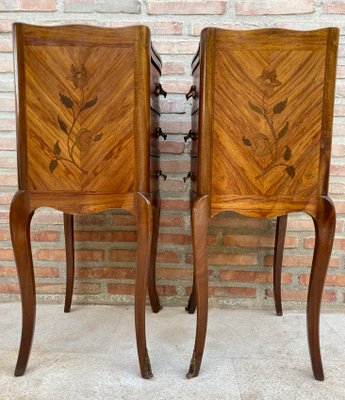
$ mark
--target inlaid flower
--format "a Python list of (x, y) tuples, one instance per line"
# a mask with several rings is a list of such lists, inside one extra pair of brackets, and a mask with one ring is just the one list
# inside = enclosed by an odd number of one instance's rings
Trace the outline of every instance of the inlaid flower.
[(273, 70), (268, 70), (264, 69), (262, 73), (257, 79), (259, 83), (262, 90), (268, 94), (271, 94), (275, 88), (281, 85), (281, 83), (277, 78), (277, 74), (274, 68)]
[(94, 134), (93, 132), (85, 128), (84, 128), (79, 131), (79, 132), (76, 139), (77, 145), (78, 148), (83, 151), (89, 150), (92, 145), (94, 140), (93, 141)]
[(77, 68), (73, 63), (70, 68), (70, 74), (67, 78), (72, 81), (73, 84), (75, 89), (80, 88), (86, 86), (88, 82), (87, 81), (88, 77), (87, 76), (87, 72), (84, 65), (83, 65), (79, 68)]

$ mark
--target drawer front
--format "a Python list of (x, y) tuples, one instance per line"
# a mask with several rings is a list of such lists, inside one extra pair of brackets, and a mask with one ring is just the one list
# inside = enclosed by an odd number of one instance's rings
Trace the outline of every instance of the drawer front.
[(159, 91), (160, 73), (154, 64), (151, 61), (151, 71), (150, 92), (150, 96), (151, 100), (150, 102), (151, 106), (156, 112), (160, 113), (159, 97), (160, 97)]
[(192, 138), (190, 140), (191, 156), (199, 155), (198, 154), (198, 140), (199, 142), (198, 133), (198, 124), (199, 110), (197, 110), (193, 113), (192, 118), (192, 126), (191, 128), (193, 132)]
[(159, 182), (160, 178), (161, 177), (157, 176), (157, 173), (160, 169), (160, 157), (158, 156), (151, 156), (150, 159), (150, 193), (159, 189)]
[(200, 65), (198, 62), (197, 66), (193, 72), (193, 86), (195, 86), (195, 95), (193, 99), (192, 108), (192, 115), (199, 107), (199, 94), (200, 76)]
[(157, 130), (159, 129), (159, 125), (160, 117), (158, 113), (152, 109), (151, 110), (151, 119), (150, 126), (151, 124), (150, 150), (150, 154), (155, 156), (159, 156), (160, 155), (159, 144), (159, 138)]

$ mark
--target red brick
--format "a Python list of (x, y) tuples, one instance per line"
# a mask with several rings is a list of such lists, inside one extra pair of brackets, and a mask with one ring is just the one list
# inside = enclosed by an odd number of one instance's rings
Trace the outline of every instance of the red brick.
[(337, 176), (345, 176), (345, 165), (333, 164), (330, 167), (330, 175)]
[(171, 21), (148, 21), (144, 24), (146, 25), (150, 28), (152, 35), (181, 35), (182, 33), (182, 29), (183, 25), (181, 22)]
[(313, 13), (315, 10), (315, 0), (288, 0), (290, 1), (282, 0), (263, 0), (259, 1), (255, 0), (247, 0), (245, 1), (236, 1), (236, 14), (241, 15), (268, 15), (291, 14), (296, 14)]
[(78, 225), (84, 226), (89, 225), (104, 225), (106, 221), (106, 216), (101, 214), (96, 214), (98, 215), (80, 215), (75, 217), (75, 224)]
[[(344, 79), (345, 77), (345, 65), (338, 65), (337, 67), (337, 71), (336, 75), (338, 79)], [(345, 7), (345, 2), (344, 5)]]
[(0, 111), (14, 111), (15, 109), (15, 103), (14, 99), (8, 98), (0, 98)]
[(160, 110), (162, 114), (186, 114), (189, 109), (188, 105), (186, 103), (182, 102), (177, 99), (162, 99), (160, 102)]
[(176, 296), (177, 294), (176, 288), (175, 286), (167, 285), (158, 285), (157, 288), (157, 292), (159, 296)]
[[(310, 267), (312, 263), (312, 255), (308, 256), (299, 255), (293, 256), (285, 256), (284, 254), (283, 261), (283, 266), (294, 267)], [(332, 258), (331, 257), (329, 266), (332, 267), (336, 268), (340, 266), (340, 259), (338, 258)], [(264, 260), (266, 266), (268, 266), (272, 267), (273, 265), (273, 256), (266, 256)]]
[[(16, 142), (15, 138), (2, 138), (0, 142), (0, 150), (16, 150)], [(0, 120), (0, 129), (1, 131), (2, 121), (4, 120)], [(6, 130), (5, 128), (4, 130)]]
[(0, 248), (0, 260), (5, 261), (13, 260), (14, 258), (13, 252), (12, 248)]
[(333, 144), (332, 149), (332, 156), (335, 157), (341, 157), (345, 156), (345, 145), (343, 144)]
[[(292, 301), (303, 302), (307, 301), (307, 295), (308, 291), (306, 290), (282, 290), (282, 300), (285, 301)], [(323, 292), (322, 301), (329, 302), (335, 302), (336, 300), (336, 295), (335, 291), (331, 290), (327, 290)], [(267, 297), (273, 297), (273, 293), (272, 290), (266, 290), (265, 292)]]
[(256, 218), (249, 218), (245, 217), (237, 216), (232, 213), (222, 213), (217, 215), (211, 219), (209, 225), (212, 226), (236, 227), (238, 229), (255, 229), (259, 230), (263, 228), (268, 220)]
[[(339, 117), (345, 116), (345, 104), (335, 104), (334, 107), (334, 116)], [(343, 132), (342, 135), (344, 134)]]
[(183, 1), (183, 5), (180, 1), (160, 1), (148, 0), (148, 14), (151, 14), (155, 15), (159, 14), (190, 15), (203, 15), (207, 14), (214, 15), (224, 14), (226, 10), (227, 1), (203, 1), (191, 0)]
[(63, 249), (39, 249), (33, 254), (33, 258), (37, 260), (53, 260), (60, 261), (65, 260), (65, 250)]
[(214, 27), (226, 29), (237, 30), (254, 29), (260, 27), (259, 24), (251, 24), (240, 22), (228, 23), (224, 23), (217, 21), (219, 22), (206, 22), (202, 23), (196, 22), (198, 23), (192, 23), (191, 26), (190, 34), (193, 36), (200, 36), (202, 30), (207, 27)]
[(134, 216), (132, 215), (117, 215), (117, 214), (112, 216), (112, 224), (118, 226), (124, 226), (122, 225), (131, 226), (136, 226), (136, 221)]
[(169, 61), (165, 62), (164, 61), (162, 68), (162, 74), (165, 75), (181, 75), (185, 74), (185, 70), (184, 63), (175, 61), (176, 62), (172, 62)]
[(163, 233), (160, 233), (158, 239), (159, 243), (164, 243), (182, 245), (190, 244), (191, 242), (191, 236), (186, 234)]
[(0, 71), (1, 73), (6, 72), (13, 72), (13, 62), (8, 60), (0, 60)]
[(208, 289), (208, 293), (210, 297), (221, 297), (242, 298), (255, 298), (256, 296), (256, 288), (242, 287), (209, 287)]
[[(199, 42), (194, 40), (176, 40), (172, 41), (166, 40), (154, 40), (153, 43), (159, 54), (185, 54), (194, 55), (198, 49)], [(169, 89), (168, 92), (172, 92)], [(165, 83), (164, 86), (165, 88)]]
[[(1, 118), (0, 123), (0, 130), (3, 131), (14, 131), (16, 128), (16, 122), (14, 118)], [(10, 86), (7, 88), (12, 91), (13, 90), (12, 85), (12, 81)]]
[[(269, 236), (239, 235), (224, 235), (224, 246), (249, 247), (274, 247), (274, 236)], [(285, 240), (285, 248), (293, 248), (297, 246), (297, 238), (288, 236)]]
[(334, 1), (324, 0), (323, 3), (323, 11), (324, 13), (339, 14), (344, 14), (345, 12), (345, 5), (344, 1)]
[[(326, 277), (325, 284), (327, 286), (338, 286), (342, 287), (345, 286), (345, 275), (337, 275), (331, 274), (333, 275), (328, 274)], [(299, 276), (299, 283), (303, 285), (308, 285), (310, 276), (309, 274), (303, 274)]]
[(18, 9), (21, 11), (55, 11), (56, 9), (56, 0), (19, 0)]
[(157, 262), (162, 263), (179, 263), (180, 261), (180, 257), (178, 253), (173, 251), (165, 251), (161, 252), (158, 252), (157, 255)]
[(0, 211), (0, 223), (7, 223), (5, 224), (9, 223), (9, 212), (7, 211)]
[(181, 268), (158, 268), (156, 273), (157, 277), (161, 279), (182, 280), (190, 280), (190, 282), (193, 278), (193, 272), (192, 268), (187, 269)]
[[(336, 249), (345, 249), (345, 238), (336, 238), (334, 239), (333, 248)], [(304, 247), (307, 248), (314, 248), (315, 240), (314, 236), (310, 238), (306, 238), (304, 241)]]
[[(172, 93), (185, 94), (189, 91), (191, 85), (191, 81), (179, 80), (168, 80), (164, 81), (164, 88), (168, 93)], [(169, 133), (169, 130), (163, 128), (165, 126), (161, 124), (162, 128), (164, 132)], [(184, 130), (184, 131), (179, 132), (185, 134), (188, 132)], [(189, 125), (190, 127), (190, 122)]]
[[(50, 267), (39, 267), (35, 266), (34, 269), (34, 273), (36, 278), (52, 278), (59, 277), (59, 272), (58, 268)], [(0, 277), (16, 277), (17, 275), (17, 271), (15, 267), (5, 266), (1, 266), (0, 269)]]
[(160, 163), (162, 170), (168, 173), (187, 173), (190, 169), (190, 161), (188, 160), (162, 160)]
[(177, 179), (172, 180), (168, 179), (160, 182), (160, 188), (161, 192), (177, 192), (181, 193), (181, 191), (183, 191), (185, 184), (182, 180), (183, 179), (175, 180)]
[[(60, 284), (40, 283), (36, 283), (36, 289), (38, 294), (64, 294), (66, 289), (65, 284)], [(75, 283), (74, 288), (74, 294), (99, 294), (101, 286), (99, 284), (91, 283)]]
[(76, 277), (81, 278), (104, 279), (135, 279), (135, 268), (129, 268), (107, 267), (85, 267), (81, 268), (76, 268)]
[(182, 227), (184, 226), (183, 217), (181, 216), (162, 215), (161, 215), (160, 218), (160, 226), (165, 227)]
[(114, 261), (135, 261), (136, 257), (136, 250), (118, 249), (113, 249), (109, 251), (109, 260)]
[[(4, 33), (11, 32), (12, 32), (12, 25), (14, 21), (12, 20), (0, 20), (0, 32), (6, 32)], [(2, 8), (0, 5), (0, 9)]]
[(100, 1), (88, 0), (64, 0), (64, 12), (77, 12), (81, 13), (85, 12), (89, 12), (120, 13), (132, 13), (136, 14), (140, 13), (141, 7), (139, 0), (125, 0), (127, 1), (119, 0), (104, 0)]
[(345, 201), (334, 201), (335, 209), (336, 207), (336, 211), (339, 215), (341, 213), (345, 213)]
[[(272, 283), (273, 275), (271, 272), (247, 271), (220, 271), (220, 280), (230, 281), (247, 282), (268, 283)], [(286, 274), (282, 273), (282, 283), (287, 284), (292, 282), (292, 274)]]
[(34, 269), (34, 273), (36, 278), (56, 278), (60, 276), (59, 269), (54, 267), (47, 267), (49, 266), (39, 267), (35, 266)]
[(13, 51), (13, 44), (11, 40), (0, 40), (0, 52), (7, 53), (12, 53)]
[(16, 168), (17, 164), (17, 162), (16, 158), (7, 156), (0, 156), (0, 168), (9, 169)]
[(0, 293), (5, 294), (18, 294), (20, 293), (19, 286), (18, 284), (2, 283), (0, 283)]
[(121, 20), (123, 21), (109, 21), (105, 26), (114, 27), (121, 27), (126, 26), (137, 25), (141, 24), (149, 27), (152, 35), (182, 35), (182, 28), (183, 24), (179, 22), (173, 21), (151, 21), (153, 20), (145, 21), (140, 21), (140, 23), (137, 21)]
[[(0, 193), (0, 204), (3, 205), (9, 205), (11, 202), (13, 195), (12, 193)], [(8, 216), (8, 212), (0, 211), (0, 223), (4, 221), (2, 216), (6, 214)], [(7, 216), (6, 220), (8, 220), (8, 218)]]
[(136, 241), (137, 236), (136, 231), (75, 231), (75, 240), (82, 242), (88, 241), (97, 242), (132, 242)]
[(190, 206), (189, 204), (190, 204), (188, 200), (162, 200), (161, 203), (161, 208), (162, 210), (173, 211), (185, 211), (189, 210)]
[(79, 261), (103, 261), (104, 259), (104, 250), (96, 250), (82, 249), (84, 250), (78, 249), (76, 252), (76, 260)]
[(345, 185), (344, 183), (332, 182), (331, 182), (329, 186), (329, 192), (332, 194), (345, 194)]
[(11, 238), (9, 229), (1, 229), (0, 232), (0, 241), (7, 241), (11, 240)]
[(233, 266), (240, 265), (256, 265), (257, 263), (257, 255), (255, 254), (245, 254), (225, 253), (216, 253), (212, 254), (208, 254), (208, 263), (212, 265), (229, 265)]
[(107, 290), (109, 294), (120, 295), (134, 295), (134, 292), (135, 288), (133, 284), (113, 284), (113, 283), (107, 285)]
[(49, 241), (53, 242), (54, 241), (58, 241), (60, 238), (60, 232), (56, 231), (31, 231), (31, 240), (34, 241), (38, 241), (42, 242)]
[[(190, 120), (182, 121), (165, 121), (163, 120), (159, 122), (162, 129), (165, 133), (172, 134), (179, 134), (186, 135), (191, 127), (191, 122)], [(190, 81), (183, 83), (187, 89), (181, 92), (182, 93), (187, 93), (190, 87), (191, 83)], [(177, 81), (169, 81), (172, 82), (171, 85), (168, 80), (168, 86), (170, 85), (170, 90), (172, 84), (176, 84), (174, 83)]]
[(15, 174), (0, 174), (0, 186), (17, 186), (17, 175)]
[(39, 209), (34, 215), (33, 220), (31, 225), (33, 226), (40, 225), (62, 225), (63, 223), (63, 214), (59, 212), (54, 212), (54, 210), (51, 212), (46, 213), (44, 212), (41, 213)]

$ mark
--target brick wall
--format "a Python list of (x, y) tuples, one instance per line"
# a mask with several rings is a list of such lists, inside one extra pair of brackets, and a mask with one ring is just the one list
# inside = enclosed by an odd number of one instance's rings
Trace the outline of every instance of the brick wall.
[[(190, 62), (197, 47), (200, 30), (206, 26), (220, 26), (235, 29), (250, 29), (262, 27), (280, 27), (300, 29), (312, 29), (327, 26), (339, 26), (344, 36), (345, 1), (315, 0), (179, 1), (93, 0), (1, 0), (0, 5), (0, 295), (3, 301), (19, 300), (16, 274), (8, 226), (9, 203), (17, 185), (11, 27), (13, 21), (42, 24), (85, 23), (111, 27), (140, 23), (150, 25), (155, 45), (161, 54), (164, 65), (162, 82), (169, 95), (163, 102), (162, 129), (169, 134), (168, 141), (160, 143), (163, 154), (162, 169), (169, 174), (168, 180), (162, 183), (162, 218), (159, 238), (157, 271), (159, 290), (165, 305), (185, 304), (190, 290), (192, 275), (192, 257), (188, 207), (189, 184), (184, 184), (182, 178), (189, 169), (188, 145), (184, 145), (183, 136), (190, 129), (190, 103), (183, 98), (191, 83)], [(231, 305), (241, 307), (272, 307), (272, 261), (275, 221), (245, 218), (234, 214), (223, 214), (214, 218), (209, 229), (209, 257), (210, 301), (213, 306)], [(117, 211), (77, 218), (76, 249), (77, 259), (75, 301), (86, 303), (132, 303), (134, 286), (136, 235), (133, 216)], [(338, 214), (335, 244), (325, 289), (324, 300), (334, 304), (344, 304), (345, 278), (343, 250), (345, 246), (344, 224), (345, 210), (345, 37), (341, 36), (340, 41), (330, 193), (335, 201)], [(62, 214), (49, 209), (40, 209), (32, 221), (33, 252), (38, 296), (39, 301), (62, 301), (65, 285), (65, 262)], [(299, 307), (305, 302), (313, 248), (314, 230), (311, 219), (304, 215), (294, 214), (289, 219), (283, 274), (283, 297), (289, 307)]]

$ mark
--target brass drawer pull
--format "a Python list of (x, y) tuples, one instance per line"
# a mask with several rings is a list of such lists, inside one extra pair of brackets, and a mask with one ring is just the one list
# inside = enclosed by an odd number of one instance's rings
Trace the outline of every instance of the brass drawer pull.
[(157, 178), (162, 177), (164, 181), (167, 179), (167, 175), (162, 172), (162, 170), (157, 170), (155, 173), (155, 177)]
[(190, 179), (194, 181), (196, 178), (194, 174), (190, 171), (191, 172), (188, 172), (187, 176), (183, 177), (183, 181), (186, 183), (188, 179)]
[(165, 141), (167, 138), (167, 134), (163, 132), (161, 128), (159, 127), (158, 127), (155, 132), (156, 134), (156, 136), (154, 137), (159, 138), (157, 137), (162, 136)]
[(187, 142), (188, 140), (189, 139), (196, 140), (197, 137), (192, 129), (191, 128), (186, 136), (184, 136), (184, 141)]
[(189, 91), (186, 95), (186, 100), (187, 100), (192, 97), (194, 100), (196, 97), (196, 86), (194, 85), (192, 85)]
[(157, 96), (162, 95), (163, 95), (165, 99), (167, 97), (167, 93), (162, 87), (160, 83), (157, 83), (156, 86), (155, 93)]

